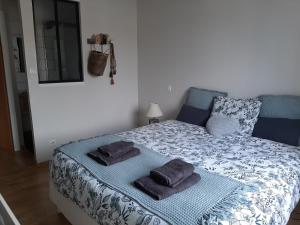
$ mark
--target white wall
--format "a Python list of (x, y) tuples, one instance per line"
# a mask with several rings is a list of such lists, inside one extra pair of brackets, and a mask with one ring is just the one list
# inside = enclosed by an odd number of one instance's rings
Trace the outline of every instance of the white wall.
[[(229, 92), (231, 96), (245, 97), (263, 94), (293, 94), (300, 95), (300, 0), (294, 0), (208, 0), (190, 0), (186, 1), (178, 0), (138, 0), (139, 80), (139, 100), (141, 111), (141, 120), (144, 120), (144, 112), (149, 102), (154, 101), (160, 103), (162, 109), (168, 117), (176, 114), (185, 92), (191, 86), (195, 86)], [(172, 93), (168, 92), (169, 84), (173, 86)]]
[[(25, 48), (25, 52), (27, 71), (29, 75), (28, 79), (30, 100), (34, 134), (36, 155), (38, 162), (46, 160), (50, 158), (54, 148), (69, 141), (115, 131), (127, 129), (134, 127), (136, 123), (138, 106), (137, 85), (137, 12), (135, 0), (80, 0), (83, 60), (84, 72), (84, 83), (74, 84), (39, 85), (38, 82), (37, 68), (31, 0), (20, 0)], [(110, 34), (115, 44), (115, 48), (117, 60), (117, 73), (115, 86), (109, 85), (108, 70), (107, 70), (104, 77), (93, 77), (88, 74), (86, 66), (88, 53), (90, 48), (86, 43), (86, 39), (94, 33), (99, 33), (101, 32)], [(51, 140), (56, 140), (56, 144), (50, 145)]]

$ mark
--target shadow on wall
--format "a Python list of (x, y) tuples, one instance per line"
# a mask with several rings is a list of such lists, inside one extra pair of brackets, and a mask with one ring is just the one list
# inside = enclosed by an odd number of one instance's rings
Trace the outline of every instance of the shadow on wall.
[[(164, 115), (160, 118), (162, 121), (167, 120), (175, 120), (180, 110), (186, 99), (188, 92), (188, 88), (180, 99), (180, 102), (177, 107), (174, 108), (164, 109), (162, 106), (161, 109)], [(149, 106), (148, 104), (145, 108), (141, 107), (137, 113), (137, 117), (135, 117), (140, 119), (137, 122), (138, 126), (148, 125), (148, 119), (146, 116), (146, 114)]]
[(181, 98), (180, 101), (180, 105), (179, 103), (178, 108), (174, 108), (167, 111), (166, 112), (166, 118), (164, 119), (176, 119), (177, 116), (179, 112), (187, 97), (188, 91), (187, 89), (184, 94)]

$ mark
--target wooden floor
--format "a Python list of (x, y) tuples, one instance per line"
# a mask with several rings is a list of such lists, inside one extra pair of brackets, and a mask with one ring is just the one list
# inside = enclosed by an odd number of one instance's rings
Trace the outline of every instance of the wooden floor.
[(288, 225), (300, 225), (300, 202), (297, 207), (292, 214), (289, 222)]
[[(57, 214), (54, 204), (49, 200), (48, 193), (48, 163), (36, 164), (34, 159), (32, 153), (26, 151), (22, 151), (15, 154), (7, 154), (0, 151), (0, 192), (3, 196), (22, 225), (71, 225), (61, 214)], [(300, 225), (300, 203), (293, 213), (290, 221), (287, 225)]]
[(32, 153), (25, 151), (19, 152), (16, 154), (7, 154), (0, 151), (0, 192), (3, 196), (21, 224), (22, 225), (71, 225), (61, 214), (57, 214), (56, 209), (48, 197), (48, 163), (36, 164)]

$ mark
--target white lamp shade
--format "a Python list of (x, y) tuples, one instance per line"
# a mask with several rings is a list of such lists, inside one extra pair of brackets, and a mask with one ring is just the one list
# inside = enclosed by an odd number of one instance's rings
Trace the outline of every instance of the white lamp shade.
[(158, 104), (156, 103), (150, 103), (149, 108), (146, 115), (149, 118), (157, 118), (163, 116), (163, 114)]

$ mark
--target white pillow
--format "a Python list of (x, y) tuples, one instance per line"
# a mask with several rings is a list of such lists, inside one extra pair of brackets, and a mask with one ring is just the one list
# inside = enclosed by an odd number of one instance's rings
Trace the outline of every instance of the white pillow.
[(260, 112), (261, 105), (262, 103), (257, 99), (237, 99), (226, 97), (222, 97), (220, 96), (215, 98), (213, 110), (212, 111), (212, 115), (218, 115), (231, 118), (236, 119), (239, 121), (242, 135), (243, 134), (252, 135), (253, 130), (255, 125), (257, 121), (258, 116)]
[(210, 134), (215, 136), (218, 137), (226, 136), (240, 133), (240, 124), (238, 120), (236, 119), (231, 118), (217, 115), (213, 116), (211, 116), (206, 125), (207, 130)]

